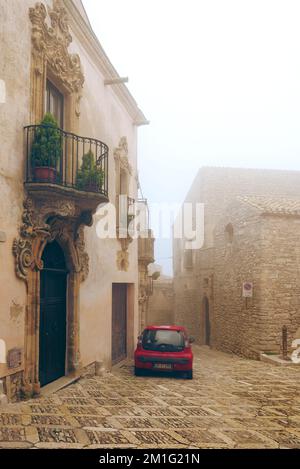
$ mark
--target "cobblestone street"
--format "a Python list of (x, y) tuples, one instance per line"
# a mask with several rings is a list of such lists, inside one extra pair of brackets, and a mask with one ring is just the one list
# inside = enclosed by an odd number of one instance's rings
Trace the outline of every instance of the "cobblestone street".
[(116, 447), (147, 448), (151, 447), (194, 448), (300, 448), (300, 367), (285, 368), (248, 360), (195, 346), (194, 350), (196, 357), (193, 381), (169, 377), (133, 377), (133, 367), (126, 365), (115, 368), (112, 374), (106, 374), (104, 378), (84, 379), (46, 398), (42, 398), (4, 407), (0, 411), (0, 447), (29, 448), (83, 448)]

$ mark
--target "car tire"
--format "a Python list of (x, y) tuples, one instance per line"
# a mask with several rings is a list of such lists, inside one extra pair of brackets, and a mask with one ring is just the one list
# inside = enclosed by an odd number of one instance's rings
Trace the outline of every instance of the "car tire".
[(142, 376), (143, 374), (143, 370), (140, 368), (135, 367), (134, 370), (135, 377), (136, 376)]
[(185, 378), (187, 379), (191, 379), (189, 380), (193, 379), (193, 370), (190, 370), (185, 373)]

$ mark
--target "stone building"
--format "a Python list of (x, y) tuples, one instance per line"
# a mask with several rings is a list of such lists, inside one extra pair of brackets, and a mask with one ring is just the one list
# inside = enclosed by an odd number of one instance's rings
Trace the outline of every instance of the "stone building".
[[(152, 280), (152, 278), (148, 271), (149, 265), (154, 262), (154, 240), (152, 231), (148, 228), (146, 231), (145, 236), (140, 236), (138, 239), (138, 260), (139, 282), (139, 333), (143, 330), (146, 324), (148, 311), (149, 302), (149, 298), (152, 293), (150, 288)], [(146, 204), (147, 210), (148, 212), (148, 207)]]
[(200, 344), (207, 344), (222, 350), (256, 358), (261, 351), (279, 353), (281, 348), (282, 326), (287, 325), (289, 348), (300, 324), (300, 172), (290, 171), (206, 167), (200, 170), (186, 198), (186, 202), (204, 203), (204, 243), (201, 249), (193, 250), (185, 248), (184, 240), (174, 239), (174, 268), (175, 322), (186, 326)]
[[(1, 82), (0, 119), (0, 299), (0, 379), (9, 398), (38, 394), (42, 386), (63, 376), (77, 375), (86, 368), (92, 370), (99, 361), (106, 368), (132, 354), (139, 328), (138, 305), (138, 241), (120, 233), (120, 222), (117, 218), (116, 239), (100, 239), (96, 232), (98, 207), (110, 201), (118, 206), (119, 195), (124, 195), (129, 206), (137, 196), (137, 129), (147, 121), (106, 55), (92, 30), (80, 0), (44, 0), (41, 4), (30, 0), (0, 0), (0, 78)], [(40, 125), (46, 112), (51, 113), (58, 123), (59, 130)]]
[(152, 293), (149, 299), (149, 303), (147, 317), (147, 325), (167, 325), (174, 324), (174, 301), (173, 278), (165, 275), (160, 275), (157, 279), (152, 281)]

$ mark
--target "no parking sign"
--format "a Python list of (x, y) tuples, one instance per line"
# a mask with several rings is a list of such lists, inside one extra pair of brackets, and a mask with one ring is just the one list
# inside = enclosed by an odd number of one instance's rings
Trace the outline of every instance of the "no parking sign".
[(253, 283), (251, 282), (243, 282), (242, 291), (242, 296), (246, 298), (254, 296), (253, 295)]

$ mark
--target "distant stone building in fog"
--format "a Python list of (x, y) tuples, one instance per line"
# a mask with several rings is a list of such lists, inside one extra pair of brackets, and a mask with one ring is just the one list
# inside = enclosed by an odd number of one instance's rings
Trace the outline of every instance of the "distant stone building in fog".
[[(257, 358), (261, 351), (279, 352), (281, 345), (282, 326), (286, 325), (288, 329), (288, 342), (289, 348), (300, 325), (300, 172), (290, 171), (206, 167), (201, 168), (184, 202), (203, 202), (205, 207), (204, 228), (205, 238), (203, 247), (198, 250), (185, 250), (183, 240), (174, 239), (174, 298), (175, 322), (186, 326), (199, 344), (208, 344), (218, 349), (250, 357)], [(249, 297), (245, 297), (247, 286)]]
[(165, 275), (161, 275), (158, 279), (152, 281), (152, 294), (149, 299), (149, 302), (147, 316), (147, 325), (153, 324), (154, 325), (168, 325), (174, 323), (174, 297), (173, 282), (173, 278)]

